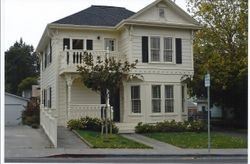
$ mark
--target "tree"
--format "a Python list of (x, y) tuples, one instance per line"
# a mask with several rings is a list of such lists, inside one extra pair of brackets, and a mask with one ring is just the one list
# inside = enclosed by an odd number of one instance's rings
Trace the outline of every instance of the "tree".
[(37, 79), (37, 77), (28, 77), (24, 79), (19, 83), (18, 88), (18, 92), (19, 94), (23, 91), (27, 89), (33, 89), (31, 88), (33, 84), (34, 85), (37, 85), (38, 84)]
[[(107, 107), (108, 102), (109, 98), (108, 96), (108, 92), (104, 91), (109, 91), (110, 93), (114, 93), (115, 91), (121, 87), (122, 83), (123, 80), (127, 80), (132, 79), (139, 76), (138, 74), (132, 74), (130, 70), (135, 69), (137, 62), (137, 61), (131, 64), (130, 63), (126, 61), (123, 63), (119, 60), (117, 60), (113, 57), (107, 57), (103, 60), (99, 55), (97, 58), (95, 63), (92, 54), (90, 53), (85, 52), (84, 54), (83, 61), (83, 66), (78, 66), (78, 70), (80, 73), (83, 82), (86, 87), (90, 88), (94, 91), (99, 92), (105, 98), (106, 106)], [(107, 123), (107, 117), (106, 119), (105, 117), (105, 122)], [(106, 133), (107, 135), (107, 130), (106, 128)], [(107, 128), (107, 124), (105, 126)]]
[(39, 74), (39, 59), (37, 55), (33, 51), (33, 46), (31, 45), (26, 45), (26, 43), (21, 38), (19, 42), (15, 42), (14, 45), (9, 48), (5, 53), (5, 85), (6, 85), (5, 89), (6, 91), (14, 94), (18, 94), (18, 86), (22, 80), (26, 78), (27, 77), (31, 77), (38, 76)]
[(247, 79), (248, 75), (247, 60), (248, 30), (247, 32), (248, 24), (248, 4), (247, 0), (188, 0), (188, 9), (190, 13), (192, 13), (194, 18), (199, 21), (202, 26), (202, 29), (196, 32), (194, 39), (194, 69), (195, 71), (193, 79), (190, 83), (192, 95), (195, 95), (199, 97), (206, 95), (204, 84), (204, 76), (209, 69), (211, 76), (211, 98), (213, 102), (224, 107), (230, 107), (234, 109), (235, 119), (240, 120), (243, 124), (243, 120), (246, 124), (247, 116)]

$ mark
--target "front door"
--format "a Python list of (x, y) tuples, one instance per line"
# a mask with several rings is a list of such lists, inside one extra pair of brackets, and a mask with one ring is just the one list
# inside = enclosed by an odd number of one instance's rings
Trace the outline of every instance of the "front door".
[(113, 106), (113, 113), (114, 111), (113, 116), (113, 120), (116, 122), (120, 122), (120, 91), (118, 88), (115, 92), (114, 90), (114, 93), (110, 93), (110, 105)]
[[(113, 106), (113, 121), (118, 122), (120, 121), (120, 91), (119, 89), (113, 92), (110, 92), (110, 105)], [(101, 92), (101, 104), (105, 104), (106, 103), (105, 100), (105, 96), (104, 98), (105, 92), (103, 89)]]

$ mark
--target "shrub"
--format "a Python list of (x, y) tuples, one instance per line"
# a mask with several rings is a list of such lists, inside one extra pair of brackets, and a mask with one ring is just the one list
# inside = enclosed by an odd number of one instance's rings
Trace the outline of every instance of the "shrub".
[(155, 132), (156, 131), (156, 127), (154, 125), (150, 124), (142, 124), (142, 122), (138, 123), (139, 124), (135, 127), (135, 131), (136, 133), (140, 133)]
[(32, 126), (32, 124), (36, 124), (39, 125), (40, 123), (40, 109), (39, 104), (37, 98), (35, 98), (33, 97), (28, 103), (26, 108), (23, 112), (22, 110), (22, 124)]
[[(101, 119), (97, 118), (91, 118), (87, 116), (79, 119), (72, 119), (67, 122), (67, 127), (72, 130), (73, 129), (89, 130), (94, 131), (101, 131), (102, 124), (104, 123)], [(108, 120), (108, 129), (110, 133), (110, 123), (112, 127), (112, 133), (118, 133), (119, 129), (118, 128), (114, 123), (113, 121)]]
[(68, 121), (67, 124), (67, 128), (71, 129), (70, 130), (74, 129), (78, 130), (79, 129), (83, 129), (84, 127), (80, 119), (72, 119)]
[(187, 121), (181, 122), (177, 122), (173, 120), (172, 121), (168, 121), (158, 122), (155, 124), (151, 124), (145, 123), (147, 124), (138, 123), (138, 124), (135, 128), (136, 133), (144, 133), (161, 132), (182, 132), (187, 131), (198, 132), (206, 130), (206, 126), (205, 126), (204, 122), (198, 121), (193, 121), (189, 122)]

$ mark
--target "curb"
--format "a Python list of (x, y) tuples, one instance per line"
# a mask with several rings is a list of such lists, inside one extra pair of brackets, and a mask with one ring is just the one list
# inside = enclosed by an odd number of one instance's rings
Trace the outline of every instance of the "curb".
[[(249, 155), (245, 154), (60, 154), (56, 155), (46, 156), (44, 157), (54, 158), (67, 157), (76, 158), (89, 157), (87, 158), (105, 157), (149, 157), (147, 156), (156, 157), (197, 157), (195, 158), (204, 157), (246, 157)], [(42, 156), (41, 158), (43, 158)]]
[(86, 140), (79, 135), (75, 130), (72, 130), (73, 133), (77, 136), (85, 143), (91, 148), (94, 148), (94, 146)]

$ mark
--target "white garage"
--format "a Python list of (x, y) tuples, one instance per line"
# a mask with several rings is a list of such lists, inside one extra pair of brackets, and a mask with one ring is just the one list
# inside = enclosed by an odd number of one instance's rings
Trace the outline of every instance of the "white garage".
[(27, 107), (27, 102), (30, 100), (19, 96), (8, 93), (5, 92), (5, 126), (11, 126), (20, 125), (22, 121), (21, 116), (23, 110), (25, 110), (26, 105)]

